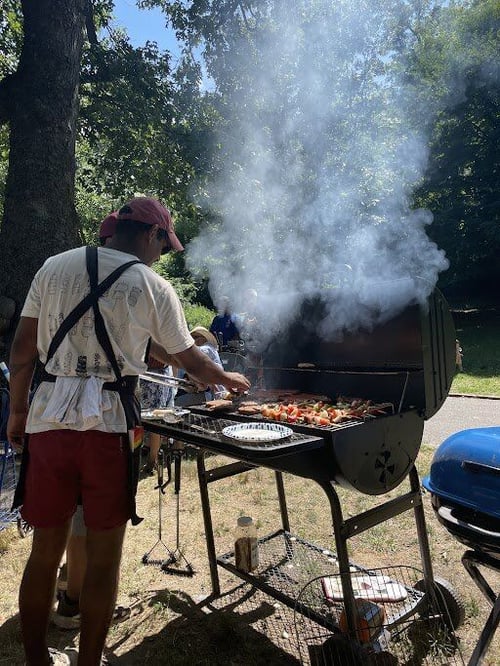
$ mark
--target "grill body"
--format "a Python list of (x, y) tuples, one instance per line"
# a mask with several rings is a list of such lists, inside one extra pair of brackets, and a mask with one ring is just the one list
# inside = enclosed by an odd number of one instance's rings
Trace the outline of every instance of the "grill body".
[[(288, 423), (294, 431), (323, 439), (325, 446), (303, 449), (296, 455), (289, 449), (286, 456), (276, 456), (271, 464), (277, 469), (322, 482), (330, 481), (372, 496), (389, 492), (403, 481), (416, 459), (422, 440), (424, 421), (438, 411), (447, 396), (455, 370), (455, 329), (449, 308), (442, 294), (436, 289), (425, 306), (411, 305), (394, 318), (371, 329), (347, 333), (341, 339), (326, 341), (317, 334), (325, 315), (320, 303), (309, 303), (286, 333), (267, 348), (261, 369), (266, 388), (289, 390), (328, 396), (333, 399), (339, 396), (366, 398), (376, 403), (392, 403), (392, 413), (362, 422), (354, 421), (326, 428)], [(244, 417), (234, 412), (227, 415), (237, 420), (257, 420), (256, 416)], [(254, 459), (257, 464), (270, 464), (269, 456), (263, 461), (256, 450)]]
[(484, 552), (499, 559), (500, 567), (500, 427), (491, 427), (465, 430), (454, 434), (444, 441), (437, 450), (434, 456), (429, 475), (423, 479), (423, 485), (432, 495), (432, 503), (438, 519), (450, 533), (467, 546), (477, 551)]
[(298, 320), (288, 329), (287, 333), (269, 347), (263, 359), (266, 385), (270, 387), (297, 388), (301, 390), (335, 396), (340, 395), (367, 397), (376, 402), (392, 402), (399, 412), (417, 408), (426, 420), (436, 413), (447, 397), (455, 371), (455, 328), (448, 304), (439, 290), (434, 290), (425, 306), (412, 305), (393, 318), (372, 328), (344, 334), (340, 340), (326, 342), (318, 333), (324, 314), (322, 306), (316, 303), (305, 306)]
[[(435, 588), (419, 479), (414, 464), (421, 444), (424, 421), (436, 413), (447, 397), (455, 369), (455, 332), (449, 308), (439, 291), (434, 291), (424, 307), (412, 305), (393, 318), (367, 330), (349, 333), (337, 340), (326, 340), (317, 334), (324, 314), (319, 303), (309, 304), (286, 333), (267, 348), (260, 365), (245, 369), (264, 379), (265, 389), (286, 394), (288, 390), (336, 398), (340, 396), (368, 399), (377, 404), (389, 404), (393, 407), (384, 414), (325, 427), (292, 423), (293, 435), (278, 442), (258, 443), (234, 441), (223, 434), (224, 427), (235, 422), (263, 420), (259, 415), (245, 416), (235, 410), (222, 415), (213, 413), (204, 405), (194, 406), (186, 419), (176, 424), (145, 423), (146, 429), (199, 446), (198, 473), (213, 593), (220, 594), (217, 566), (223, 566), (292, 607), (297, 607), (297, 599), (276, 591), (258, 576), (241, 573), (222, 557), (217, 558), (208, 489), (208, 485), (259, 466), (275, 469), (282, 528), (280, 532), (290, 544), (290, 525), (284, 490), (283, 472), (307, 478), (317, 483), (325, 493), (331, 512), (338, 570), (341, 580), (347, 625), (354, 636), (356, 624), (356, 609), (347, 544), (349, 539), (407, 511), (413, 512), (422, 564), (423, 583), (414, 599), (429, 595), (429, 608), (434, 608)], [(368, 495), (382, 495), (399, 485), (408, 476), (410, 489), (354, 516), (345, 517), (335, 486), (340, 485)], [(205, 469), (204, 450), (232, 457), (239, 461)], [(410, 613), (415, 613), (420, 602), (416, 601)], [(292, 547), (284, 559), (293, 556)]]

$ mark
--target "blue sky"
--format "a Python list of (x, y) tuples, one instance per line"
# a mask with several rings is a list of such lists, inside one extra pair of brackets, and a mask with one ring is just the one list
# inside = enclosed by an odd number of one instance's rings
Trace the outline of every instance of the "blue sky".
[(140, 10), (137, 8), (135, 0), (115, 0), (114, 4), (115, 6), (113, 14), (115, 18), (114, 25), (125, 28), (130, 38), (132, 45), (138, 47), (144, 45), (146, 41), (156, 41), (162, 50), (168, 50), (174, 53), (178, 53), (177, 43), (173, 29), (165, 27), (165, 19), (160, 9)]
[[(143, 46), (148, 40), (157, 42), (160, 50), (168, 50), (174, 56), (180, 56), (180, 50), (173, 30), (166, 26), (165, 18), (160, 9), (156, 8), (148, 10), (138, 9), (135, 0), (114, 0), (114, 6), (112, 27), (121, 27), (125, 29), (133, 46), (138, 47)], [(203, 79), (202, 88), (206, 90), (213, 88), (213, 82), (206, 74), (205, 69), (202, 64)]]

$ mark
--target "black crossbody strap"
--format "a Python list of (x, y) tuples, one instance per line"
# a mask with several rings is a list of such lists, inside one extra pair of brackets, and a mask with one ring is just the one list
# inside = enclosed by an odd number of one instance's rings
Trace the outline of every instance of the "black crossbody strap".
[[(106, 328), (105, 323), (99, 308), (98, 302), (96, 299), (92, 304), (94, 315), (96, 336), (105, 353), (107, 358), (111, 365), (118, 381), (122, 380), (122, 375)], [(98, 287), (97, 252), (97, 247), (86, 247), (86, 256), (87, 270), (89, 275), (90, 283), (91, 293), (96, 291)]]
[[(51, 359), (66, 335), (81, 318), (98, 300), (120, 276), (126, 270), (134, 264), (143, 263), (138, 260), (133, 260), (119, 266), (99, 284), (93, 290), (91, 282), (91, 291), (70, 313), (62, 323), (51, 341), (47, 355), (46, 364)], [(97, 269), (97, 248), (86, 247), (87, 261), (88, 263), (89, 250), (95, 254), (95, 261)]]

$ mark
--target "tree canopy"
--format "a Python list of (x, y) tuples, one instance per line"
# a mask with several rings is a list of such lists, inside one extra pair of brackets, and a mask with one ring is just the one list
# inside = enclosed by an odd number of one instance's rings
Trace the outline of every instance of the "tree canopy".
[[(134, 49), (124, 31), (110, 29), (113, 0), (5, 0), (0, 7), (0, 185), (3, 216), (0, 230), (2, 283), (0, 291), (20, 305), (34, 272), (48, 255), (95, 238), (99, 220), (134, 192), (159, 196), (172, 208), (182, 242), (191, 243), (186, 269), (184, 257), (175, 257), (164, 271), (190, 282), (208, 277), (214, 299), (234, 283), (239, 287), (291, 282), (297, 278), (297, 246), (301, 257), (299, 276), (306, 290), (327, 290), (348, 282), (359, 295), (373, 276), (404, 278), (425, 268), (447, 288), (480, 288), (498, 277), (498, 163), (499, 9), (497, 0), (403, 0), (307, 0), (291, 3), (284, 0), (139, 0), (139, 7), (160, 6), (183, 47), (178, 63), (152, 43)], [(442, 254), (426, 242), (427, 235), (445, 250), (451, 267), (446, 271)], [(209, 299), (198, 289), (196, 298)]]

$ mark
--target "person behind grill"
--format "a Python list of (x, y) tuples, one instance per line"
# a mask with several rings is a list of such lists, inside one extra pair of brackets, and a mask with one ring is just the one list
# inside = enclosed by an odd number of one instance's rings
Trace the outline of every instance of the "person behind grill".
[[(222, 368), (223, 366), (218, 351), (218, 345), (215, 336), (203, 326), (197, 326), (191, 330), (190, 333), (194, 340), (200, 351), (208, 356), (214, 362)], [(227, 393), (227, 391), (223, 385), (217, 384), (206, 387), (205, 396), (207, 400), (223, 398)]]
[(222, 349), (232, 345), (239, 340), (239, 332), (233, 316), (230, 311), (230, 306), (228, 297), (225, 296), (220, 299), (218, 314), (214, 317), (208, 331), (215, 336), (216, 340)]
[[(19, 594), (20, 621), (27, 665), (75, 662), (75, 652), (48, 651), (47, 628), (54, 592), (57, 569), (66, 544), (71, 518), (81, 497), (87, 531), (86, 543), (87, 565), (80, 598), (81, 624), (78, 666), (98, 666), (115, 606), (123, 541), (127, 521), (140, 522), (135, 506), (141, 436), (140, 409), (135, 393), (138, 375), (146, 370), (144, 360), (149, 338), (164, 349), (170, 360), (204, 384), (221, 383), (229, 390), (246, 391), (250, 382), (240, 373), (227, 373), (197, 349), (189, 332), (180, 302), (171, 285), (149, 267), (165, 252), (183, 249), (174, 231), (169, 211), (155, 199), (138, 196), (119, 209), (115, 235), (105, 247), (73, 249), (47, 259), (32, 281), (12, 343), (9, 366), (11, 374), (11, 409), (7, 429), (8, 438), (17, 452), (24, 450), (22, 467), (14, 501), (25, 521), (34, 526), (31, 552), (25, 567)], [(28, 395), (37, 358), (44, 364), (45, 373), (28, 408)], [(91, 287), (84, 276), (87, 270)]]
[[(141, 409), (146, 410), (162, 409), (173, 407), (176, 392), (173, 387), (165, 386), (158, 383), (140, 379), (139, 384)], [(156, 433), (148, 433), (148, 447), (149, 445), (148, 459), (143, 468), (143, 472), (148, 475), (152, 474), (156, 468), (158, 452), (161, 445), (161, 436)], [(148, 360), (148, 370), (161, 375), (166, 378), (173, 377), (173, 372), (172, 367), (156, 359), (149, 353)]]
[(247, 370), (246, 374), (251, 378), (252, 382), (262, 388), (264, 380), (263, 373), (262, 341), (263, 337), (261, 330), (261, 323), (258, 311), (258, 292), (254, 289), (250, 288), (245, 291), (244, 298), (245, 311), (237, 316), (237, 320), (241, 338), (244, 342), (246, 354)]

